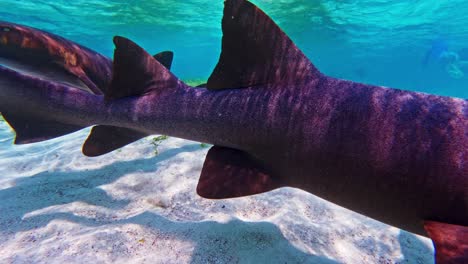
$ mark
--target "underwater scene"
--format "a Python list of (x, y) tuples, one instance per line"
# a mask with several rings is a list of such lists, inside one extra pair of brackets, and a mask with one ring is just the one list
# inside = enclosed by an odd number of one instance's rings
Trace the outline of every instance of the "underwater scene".
[[(468, 47), (464, 0), (446, 1), (420, 1), (416, 3), (405, 1), (297, 1), (289, 0), (279, 1), (252, 1), (270, 16), (323, 73), (340, 78), (397, 88), (463, 98), (467, 98), (468, 72)], [(221, 47), (221, 22), (224, 1), (76, 1), (72, 3), (59, 1), (15, 1), (5, 0), (0, 3), (2, 20), (39, 28), (69, 39), (112, 58), (113, 53), (112, 36), (121, 35), (133, 40), (153, 53), (164, 50), (174, 51), (175, 55), (172, 71), (183, 80), (206, 81), (218, 60)]]
[[(453, 249), (468, 245), (467, 161), (468, 137), (468, 6), (464, 0), (444, 1), (228, 0), (144, 1), (98, 0), (56, 1), (1, 0), (0, 13), (0, 263), (456, 263), (468, 262), (468, 253)], [(448, 244), (447, 236), (457, 245)]]

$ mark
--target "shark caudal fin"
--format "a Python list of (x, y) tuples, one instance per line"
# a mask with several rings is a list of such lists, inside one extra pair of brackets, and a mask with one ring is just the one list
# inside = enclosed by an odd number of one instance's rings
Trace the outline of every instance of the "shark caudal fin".
[(255, 5), (245, 0), (226, 0), (222, 22), (222, 29), (223, 33), (221, 54), (218, 63), (208, 80), (207, 89), (218, 89), (263, 86), (271, 84), (297, 85), (304, 82), (319, 78), (321, 74), (304, 54), (298, 48), (288, 36), (279, 28), (277, 24)]
[[(173, 57), (173, 53), (168, 51), (157, 54), (153, 57), (136, 44), (129, 40), (121, 37), (115, 37), (114, 40), (116, 47), (114, 55), (113, 78), (105, 96), (109, 101), (130, 96), (139, 96), (149, 91), (148, 89), (159, 89), (159, 86), (167, 81), (166, 85), (177, 85), (177, 80), (169, 71), (172, 64)], [(148, 134), (131, 129), (119, 127), (103, 125), (98, 125), (93, 128), (82, 148), (83, 155), (93, 157), (103, 155), (127, 145), (147, 136)], [(150, 83), (155, 84), (148, 87)]]
[[(30, 107), (23, 105), (13, 105), (15, 106), (6, 108), (2, 107), (0, 115), (10, 126), (14, 131), (16, 135), (14, 144), (26, 144), (40, 142), (62, 136), (79, 130), (85, 127), (82, 126), (70, 124), (62, 120), (60, 120), (54, 115), (48, 115), (35, 111), (34, 107)], [(0, 72), (2, 76), (2, 81), (7, 81), (1, 85), (8, 85), (17, 88), (13, 85), (22, 85), (27, 86), (32, 90), (36, 91), (42, 87), (51, 85), (51, 82), (34, 77), (31, 77), (0, 65)]]
[[(221, 54), (218, 62), (206, 85), (206, 89), (215, 90), (234, 88), (260, 87), (264, 88), (273, 87), (299, 86), (304, 82), (318, 81), (322, 76), (306, 56), (299, 50), (288, 36), (262, 11), (250, 2), (243, 0), (226, 0), (222, 22), (223, 37)], [(197, 192), (201, 197), (216, 199), (245, 196), (269, 191), (284, 185), (277, 176), (272, 174), (260, 161), (256, 160), (248, 153), (238, 150), (215, 146), (208, 152), (197, 188)]]
[(437, 264), (464, 264), (468, 263), (468, 227), (431, 221), (426, 221), (424, 224), (426, 230), (429, 236), (432, 240), (435, 248), (435, 258)]
[(16, 133), (14, 144), (20, 145), (21, 144), (26, 144), (40, 142), (58, 137), (72, 133), (84, 128), (79, 126), (59, 122), (53, 119), (33, 114), (27, 114), (15, 113), (7, 111), (2, 111), (3, 117)]

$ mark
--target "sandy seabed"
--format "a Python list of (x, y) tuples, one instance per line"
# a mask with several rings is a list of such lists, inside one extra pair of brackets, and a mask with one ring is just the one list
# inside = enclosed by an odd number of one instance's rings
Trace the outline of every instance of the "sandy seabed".
[(41, 143), (17, 146), (13, 145), (14, 135), (6, 123), (0, 121), (0, 263), (293, 263), (433, 263), (433, 248), (430, 240), (386, 225), (327, 202), (311, 194), (293, 188), (283, 188), (265, 194), (226, 200), (208, 200), (197, 196), (195, 189), (208, 147), (195, 142), (170, 138), (160, 143), (157, 156), (150, 136), (112, 153), (96, 158), (87, 158), (81, 154), (81, 147), (90, 129)]

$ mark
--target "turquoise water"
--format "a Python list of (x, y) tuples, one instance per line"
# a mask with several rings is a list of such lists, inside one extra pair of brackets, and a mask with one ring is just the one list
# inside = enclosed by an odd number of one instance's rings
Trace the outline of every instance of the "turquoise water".
[[(392, 87), (464, 98), (468, 98), (468, 67), (458, 72), (449, 71), (445, 61), (433, 55), (424, 66), (424, 59), (434, 43), (443, 42), (449, 52), (457, 52), (468, 47), (468, 7), (465, 0), (442, 1), (438, 0), (413, 1), (367, 0), (356, 1), (346, 0), (337, 1), (323, 0), (257, 0), (253, 2), (273, 18), (317, 66), (323, 72), (331, 76)], [(221, 21), (223, 1), (201, 0), (172, 1), (166, 0), (132, 1), (116, 0), (112, 1), (96, 0), (90, 1), (78, 0), (74, 1), (2, 0), (0, 4), (0, 19), (36, 27), (58, 34), (110, 56), (113, 50), (112, 39), (113, 35), (122, 35), (132, 39), (152, 53), (164, 50), (173, 50), (175, 54), (173, 72), (183, 79), (206, 79), (216, 64), (220, 50), (221, 36)]]

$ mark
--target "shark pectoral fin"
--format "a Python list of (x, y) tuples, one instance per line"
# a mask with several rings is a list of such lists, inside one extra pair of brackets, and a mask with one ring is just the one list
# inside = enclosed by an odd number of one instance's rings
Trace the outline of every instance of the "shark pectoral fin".
[(178, 87), (179, 81), (168, 69), (149, 54), (142, 48), (130, 40), (123, 37), (115, 36), (114, 43), (116, 47), (114, 52), (113, 75), (110, 85), (105, 95), (106, 99), (109, 100), (132, 96), (139, 96), (154, 90), (159, 90)]
[(197, 193), (204, 198), (217, 199), (239, 197), (261, 193), (269, 191), (278, 188), (282, 186), (261, 163), (253, 159), (248, 153), (238, 150), (229, 148), (214, 146), (209, 151), (205, 160), (197, 188)]
[(436, 263), (464, 264), (468, 262), (468, 227), (431, 221), (425, 221), (424, 225), (427, 232), (434, 244), (435, 250), (435, 255)]
[(87, 139), (83, 145), (82, 150), (83, 154), (89, 157), (94, 157), (106, 154), (138, 140), (147, 136), (147, 134), (141, 132), (126, 128), (110, 126), (102, 125), (93, 127), (91, 132)]
[(153, 56), (157, 61), (168, 69), (170, 70), (172, 65), (173, 57), (174, 56), (173, 52), (169, 51), (163, 51)]
[(218, 63), (208, 81), (207, 88), (214, 90), (231, 88), (254, 87), (260, 85), (265, 86), (269, 84), (281, 84), (288, 85), (297, 84), (306, 80), (310, 81), (318, 78), (321, 74), (310, 61), (297, 47), (289, 37), (262, 11), (253, 4), (244, 0), (226, 0), (225, 5), (222, 26), (223, 33), (221, 54)]
[(25, 144), (39, 142), (51, 139), (65, 135), (79, 130), (83, 128), (79, 126), (62, 123), (54, 120), (46, 119), (42, 117), (38, 116), (33, 116), (29, 115), (26, 117), (20, 114), (16, 113), (12, 113), (8, 111), (3, 111), (2, 114), (4, 118), (8, 123), (12, 127), (16, 133), (15, 144)]

